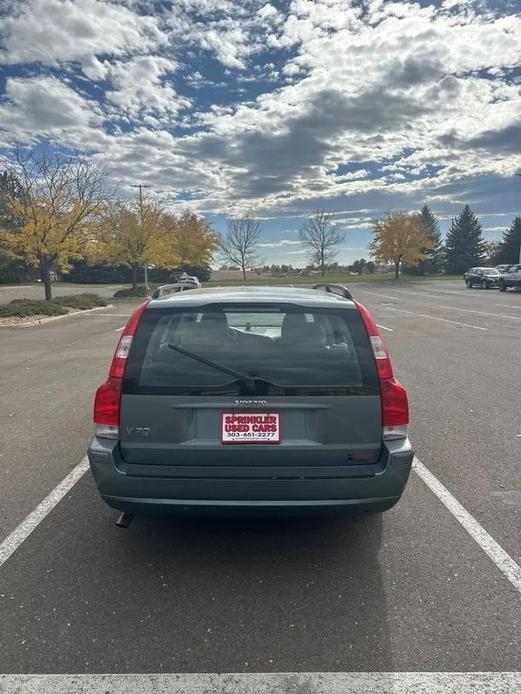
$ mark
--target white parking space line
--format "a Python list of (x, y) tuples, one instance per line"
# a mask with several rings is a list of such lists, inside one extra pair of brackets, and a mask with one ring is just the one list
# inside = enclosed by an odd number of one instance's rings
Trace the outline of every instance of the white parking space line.
[(119, 332), (123, 330), (124, 330), (125, 326), (123, 326), (119, 328), (114, 331), (115, 332)]
[(281, 693), (352, 694), (510, 694), (521, 689), (521, 673), (516, 672), (293, 672), (271, 673), (218, 673), (126, 674), (66, 674), (0, 675), (0, 691), (21, 694), (123, 694), (274, 694)]
[(488, 328), (483, 327), (470, 324), (464, 323), (460, 321), (454, 321), (435, 316), (424, 314), (416, 314), (420, 317), (436, 320), (443, 322), (459, 325), (470, 328), (477, 329), (483, 331), (488, 331)]
[(465, 529), (481, 548), (490, 558), (516, 589), (521, 593), (521, 568), (478, 522), (457, 500), (447, 489), (416, 456), (413, 463), (413, 469)]
[(402, 293), (407, 294), (424, 296), (425, 297), (429, 297), (433, 296), (433, 292), (437, 292), (440, 290), (424, 291), (418, 291), (406, 290), (397, 288), (393, 288), (393, 291)]
[(393, 329), (390, 328), (382, 325), (381, 324), (377, 324), (378, 327), (386, 331), (393, 332)]
[(358, 290), (361, 292), (372, 295), (385, 298), (395, 300), (393, 301), (398, 301), (400, 297), (387, 295), (386, 294), (382, 294), (366, 290)]
[[(461, 291), (446, 290), (440, 289), (433, 289), (432, 291), (433, 291), (444, 294), (454, 294), (460, 296), (464, 296), (462, 295), (469, 296), (469, 294), (462, 289)], [(422, 293), (426, 294), (430, 294), (431, 290), (426, 288), (421, 288)]]
[(413, 316), (425, 318), (462, 326), (483, 331), (488, 331), (488, 328), (483, 327), (470, 324), (464, 323), (460, 321), (454, 321), (429, 314), (422, 314), (395, 308), (390, 307), (386, 307), (387, 310), (394, 311), (406, 314)]
[(446, 305), (440, 305), (440, 308), (444, 308), (457, 311), (468, 312), (488, 316), (504, 318), (507, 318), (515, 320), (521, 320), (521, 316), (516, 316), (505, 314), (494, 313), (459, 307), (450, 306)]
[(503, 307), (507, 307), (512, 309), (521, 310), (521, 305), (518, 306), (513, 304), (494, 304), (494, 306)]
[(379, 313), (379, 319), (383, 318), (386, 319), (400, 318), (401, 319), (414, 319), (418, 318), (416, 314), (400, 315), (399, 316), (386, 314), (383, 311), (380, 315)]
[(0, 568), (54, 508), (60, 501), (82, 477), (89, 467), (88, 460), (86, 456), (48, 495), (0, 544)]
[(393, 307), (387, 306), (386, 309), (392, 311), (398, 312), (406, 314), (413, 316), (416, 316), (419, 315), (414, 312), (402, 309), (395, 308)]
[[(429, 290), (413, 291), (394, 288), (393, 291), (394, 291), (406, 294), (412, 294), (421, 296), (425, 298), (436, 299), (443, 299), (443, 294), (454, 294), (458, 296), (463, 299), (470, 297), (467, 293), (454, 291), (441, 290), (435, 289)], [(472, 295), (475, 296), (480, 296), (478, 295)]]

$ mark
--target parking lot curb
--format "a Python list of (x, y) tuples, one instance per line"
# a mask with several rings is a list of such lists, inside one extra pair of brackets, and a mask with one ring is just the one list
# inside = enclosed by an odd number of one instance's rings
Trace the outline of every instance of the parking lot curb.
[(97, 311), (109, 309), (114, 307), (113, 303), (106, 306), (96, 307), (91, 309), (74, 311), (63, 315), (55, 316), (39, 319), (35, 321), (27, 321), (22, 323), (10, 324), (0, 324), (0, 328), (7, 328), (30, 327), (78, 315), (83, 315)]

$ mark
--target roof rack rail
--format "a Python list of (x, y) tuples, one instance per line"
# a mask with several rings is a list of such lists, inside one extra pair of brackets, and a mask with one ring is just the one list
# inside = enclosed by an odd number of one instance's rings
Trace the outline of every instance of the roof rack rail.
[(352, 296), (350, 290), (342, 284), (334, 283), (320, 283), (313, 285), (313, 290), (322, 290), (328, 293), (332, 293), (340, 296), (347, 299), (352, 299)]

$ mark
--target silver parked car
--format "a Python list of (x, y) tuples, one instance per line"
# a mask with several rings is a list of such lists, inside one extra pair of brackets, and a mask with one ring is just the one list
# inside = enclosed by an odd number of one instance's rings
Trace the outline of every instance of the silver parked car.
[(92, 471), (103, 499), (113, 507), (129, 514), (232, 511), (238, 513), (318, 511), (373, 512), (388, 509), (401, 498), (414, 456), (408, 437), (409, 412), (406, 391), (396, 380), (381, 334), (368, 310), (332, 286), (313, 289), (252, 287), (218, 288), (175, 293), (142, 304), (131, 317), (121, 337), (107, 380), (97, 391), (94, 405), (95, 436), (87, 449)]
[(178, 280), (179, 283), (189, 285), (192, 287), (201, 288), (201, 282), (197, 276), (190, 276), (185, 273), (183, 273)]
[(509, 267), (508, 271), (505, 271), (499, 279), (499, 291), (505, 291), (509, 288), (521, 288), (521, 264), (513, 265)]

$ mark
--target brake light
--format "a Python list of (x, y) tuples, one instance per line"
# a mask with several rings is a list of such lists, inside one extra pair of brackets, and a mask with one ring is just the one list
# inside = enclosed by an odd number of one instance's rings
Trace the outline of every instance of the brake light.
[(96, 391), (94, 407), (94, 419), (96, 436), (108, 438), (119, 438), (119, 415), (121, 392), (122, 379), (109, 377), (106, 382), (101, 385)]
[(396, 379), (393, 378), (380, 382), (381, 391), (382, 409), (383, 439), (395, 439), (406, 438), (408, 434), (409, 413), (408, 400), (406, 390)]
[(377, 369), (380, 385), (382, 413), (383, 438), (387, 440), (405, 438), (407, 437), (409, 418), (408, 401), (406, 391), (394, 377), (391, 361), (381, 334), (371, 313), (362, 305), (355, 301), (355, 303), (363, 322), (370, 341)]
[(107, 381), (100, 386), (96, 392), (94, 406), (94, 419), (96, 435), (100, 437), (119, 439), (119, 422), (122, 385), (126, 364), (132, 341), (141, 317), (148, 303), (147, 300), (133, 312), (123, 331), (117, 346), (111, 365)]

